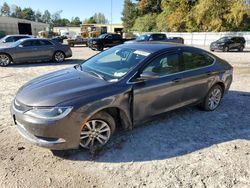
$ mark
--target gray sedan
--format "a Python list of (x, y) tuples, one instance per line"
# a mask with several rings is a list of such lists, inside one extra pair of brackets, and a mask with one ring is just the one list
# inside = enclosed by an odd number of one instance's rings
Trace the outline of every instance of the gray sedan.
[(31, 62), (35, 62), (48, 61), (52, 60), (59, 63), (64, 61), (64, 59), (72, 56), (72, 52), (69, 46), (67, 45), (61, 44), (51, 40), (45, 39), (22, 39), (13, 43), (0, 45), (0, 66), (7, 66), (12, 63)]

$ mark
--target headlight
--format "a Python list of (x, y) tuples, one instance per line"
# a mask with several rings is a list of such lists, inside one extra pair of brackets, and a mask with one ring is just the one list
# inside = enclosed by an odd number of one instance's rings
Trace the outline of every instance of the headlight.
[(72, 110), (74, 108), (70, 107), (60, 107), (42, 108), (37, 108), (35, 107), (30, 110), (24, 113), (27, 115), (38, 118), (42, 119), (57, 120), (63, 118), (69, 114)]
[(98, 42), (94, 41), (93, 40), (93, 44), (96, 44)]

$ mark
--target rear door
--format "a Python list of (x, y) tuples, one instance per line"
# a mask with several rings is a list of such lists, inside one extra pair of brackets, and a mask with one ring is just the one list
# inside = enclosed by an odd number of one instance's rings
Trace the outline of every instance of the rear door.
[(38, 60), (51, 60), (54, 53), (54, 46), (50, 41), (46, 40), (38, 40), (39, 42), (39, 46), (37, 46), (38, 54)]
[(185, 92), (184, 93), (183, 98), (183, 103), (186, 105), (199, 101), (205, 97), (209, 89), (209, 87), (213, 81), (216, 74), (213, 69), (213, 65), (215, 61), (215, 59), (211, 56), (202, 51), (197, 51), (183, 50), (182, 53), (182, 63), (183, 69), (182, 80)]

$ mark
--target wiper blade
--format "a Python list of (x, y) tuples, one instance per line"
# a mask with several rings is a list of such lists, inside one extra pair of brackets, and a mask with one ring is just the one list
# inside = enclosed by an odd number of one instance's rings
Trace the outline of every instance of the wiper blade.
[(104, 78), (105, 77), (93, 71), (86, 71), (89, 73), (95, 76), (96, 76), (101, 79), (106, 81), (106, 79)]

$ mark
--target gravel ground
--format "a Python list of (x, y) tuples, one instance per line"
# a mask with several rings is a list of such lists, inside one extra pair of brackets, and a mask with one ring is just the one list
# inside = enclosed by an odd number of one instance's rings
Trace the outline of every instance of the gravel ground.
[(75, 47), (73, 51), (74, 56), (62, 64), (46, 63), (17, 65), (4, 68), (0, 68), (0, 148), (0, 187), (119, 187), (238, 187), (250, 187), (250, 82), (250, 50), (243, 53), (235, 52), (226, 53), (216, 52), (215, 54), (229, 61), (234, 67), (234, 80), (229, 92), (225, 97), (220, 107), (215, 112), (207, 112), (199, 111), (197, 107), (184, 108), (169, 113), (144, 125), (127, 132), (120, 132), (115, 135), (112, 140), (94, 159), (87, 150), (76, 150), (53, 153), (49, 150), (37, 147), (27, 143), (18, 133), (12, 121), (9, 110), (10, 103), (18, 88), (30, 79), (49, 72), (71, 66), (96, 53), (87, 48)]

